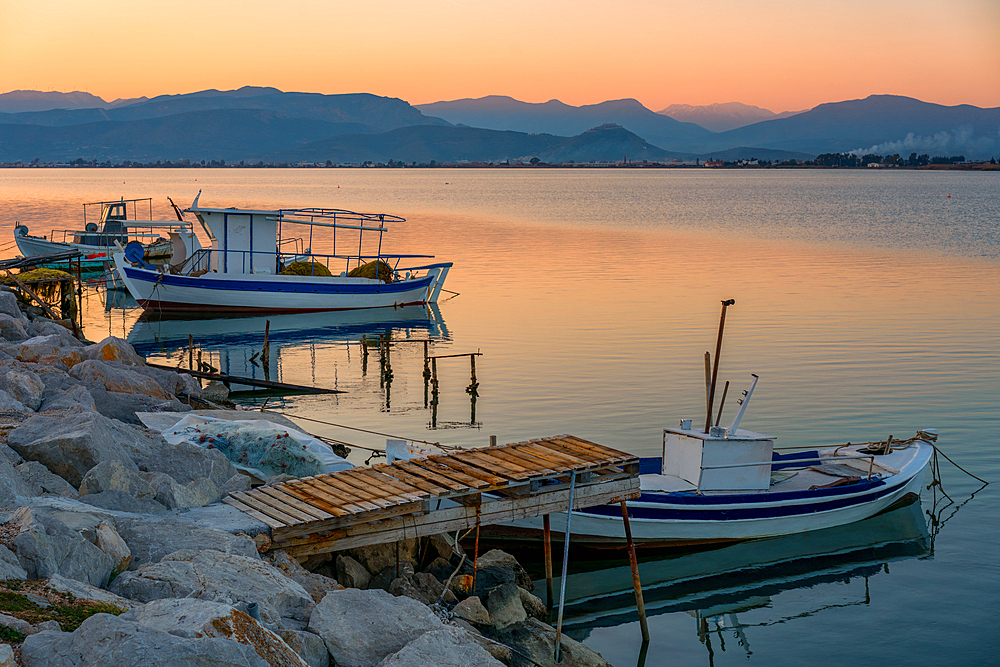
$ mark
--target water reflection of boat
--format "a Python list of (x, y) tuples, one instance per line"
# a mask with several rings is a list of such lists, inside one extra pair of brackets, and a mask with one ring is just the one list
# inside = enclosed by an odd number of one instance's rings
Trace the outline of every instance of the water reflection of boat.
[[(141, 354), (171, 354), (188, 349), (190, 335), (198, 348), (211, 354), (213, 364), (220, 372), (245, 377), (261, 377), (274, 373), (273, 379), (280, 379), (279, 361), (283, 353), (317, 344), (356, 342), (365, 336), (374, 344), (380, 335), (387, 335), (396, 341), (410, 339), (447, 339), (448, 332), (436, 304), (391, 308), (231, 318), (156, 319), (149, 311), (135, 323), (126, 339)], [(263, 367), (259, 356), (265, 339), (265, 329), (271, 353), (271, 368)]]
[[(757, 607), (769, 603), (770, 597), (787, 590), (875, 575), (888, 562), (925, 556), (931, 552), (931, 541), (920, 503), (914, 502), (854, 524), (794, 535), (741, 542), (720, 548), (640, 562), (640, 571), (647, 614), (651, 616), (677, 612), (696, 612), (705, 618)], [(630, 566), (624, 565), (596, 571), (592, 569), (571, 573), (567, 579), (566, 623), (568, 628), (583, 631), (598, 627), (615, 626), (635, 620), (635, 604)], [(543, 578), (536, 583), (535, 594), (544, 598), (546, 582)]]

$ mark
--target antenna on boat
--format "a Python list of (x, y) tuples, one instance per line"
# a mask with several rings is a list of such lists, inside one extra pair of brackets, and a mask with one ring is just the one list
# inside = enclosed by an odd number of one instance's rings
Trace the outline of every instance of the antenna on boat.
[(749, 388), (743, 392), (743, 398), (739, 399), (740, 408), (729, 429), (729, 434), (735, 434), (735, 433), (746, 410), (755, 387), (759, 379), (758, 374), (751, 374), (753, 378)]
[(726, 312), (727, 307), (736, 304), (734, 299), (722, 300), (722, 309), (715, 356), (708, 398), (706, 423), (704, 432), (709, 433), (712, 422), (714, 399), (720, 355), (721, 351)]

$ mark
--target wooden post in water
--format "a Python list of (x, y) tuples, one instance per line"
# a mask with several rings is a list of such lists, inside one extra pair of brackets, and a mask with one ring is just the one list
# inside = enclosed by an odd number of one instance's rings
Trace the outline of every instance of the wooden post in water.
[(423, 369), (424, 389), (424, 408), (428, 408), (428, 391), (431, 374), (429, 366), (428, 349), (428, 341), (424, 340), (423, 343), (423, 351), (424, 355), (423, 359), (424, 363)]
[(194, 370), (193, 347), (193, 337), (190, 333), (188, 336), (189, 348), (189, 370)]
[(649, 642), (650, 637), (647, 622), (643, 596), (641, 586), (635, 549), (631, 531), (626, 501), (620, 501), (626, 537), (629, 558), (638, 613), (639, 614), (641, 634), (644, 643)]
[(269, 381), (270, 380), (269, 373), (269, 334), (270, 320), (268, 319), (265, 323), (265, 328), (264, 341), (262, 351), (262, 361), (264, 369), (265, 379)]
[(553, 580), (550, 517), (548, 513), (543, 516), (543, 535), (544, 565), (546, 581), (547, 605), (550, 613), (554, 605)]

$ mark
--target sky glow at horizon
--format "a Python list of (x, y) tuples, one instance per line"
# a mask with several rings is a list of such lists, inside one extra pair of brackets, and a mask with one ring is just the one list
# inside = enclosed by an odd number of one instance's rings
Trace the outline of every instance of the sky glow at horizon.
[(1000, 106), (1000, 4), (992, 0), (818, 0), (814, 2), (710, 0), (699, 2), (624, 0), (537, 1), (431, 0), (420, 4), (397, 0), (354, 2), (232, 0), (153, 0), (140, 4), (117, 0), (53, 1), (31, 4), (0, 0), (0, 92), (22, 89), (90, 92), (107, 100), (255, 86), (329, 94), (363, 92), (403, 99), (412, 104), (504, 94), (529, 103), (558, 99), (573, 106), (632, 97), (655, 111), (674, 103), (698, 105), (737, 101), (780, 112), (876, 94), (904, 95), (944, 105)]

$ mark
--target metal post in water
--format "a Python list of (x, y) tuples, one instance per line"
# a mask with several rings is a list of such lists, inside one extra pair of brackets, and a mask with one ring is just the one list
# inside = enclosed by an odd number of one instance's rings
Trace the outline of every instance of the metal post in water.
[(571, 523), (576, 475), (575, 468), (571, 473), (568, 505), (566, 515), (566, 526), (564, 536), (564, 543), (560, 592), (556, 637), (555, 642), (555, 661), (560, 662), (561, 633), (564, 611), (566, 580), (568, 572), (568, 566), (569, 548), (571, 532)]
[(722, 309), (715, 356), (709, 394), (706, 423), (704, 432), (708, 433), (712, 423), (712, 416), (715, 390), (724, 329), (726, 310), (728, 306), (736, 304), (734, 299), (722, 300)]
[(635, 549), (630, 526), (630, 522), (626, 503), (623, 499), (620, 503), (625, 531), (629, 558), (638, 613), (640, 621), (641, 634), (644, 643), (650, 640), (647, 622)]

